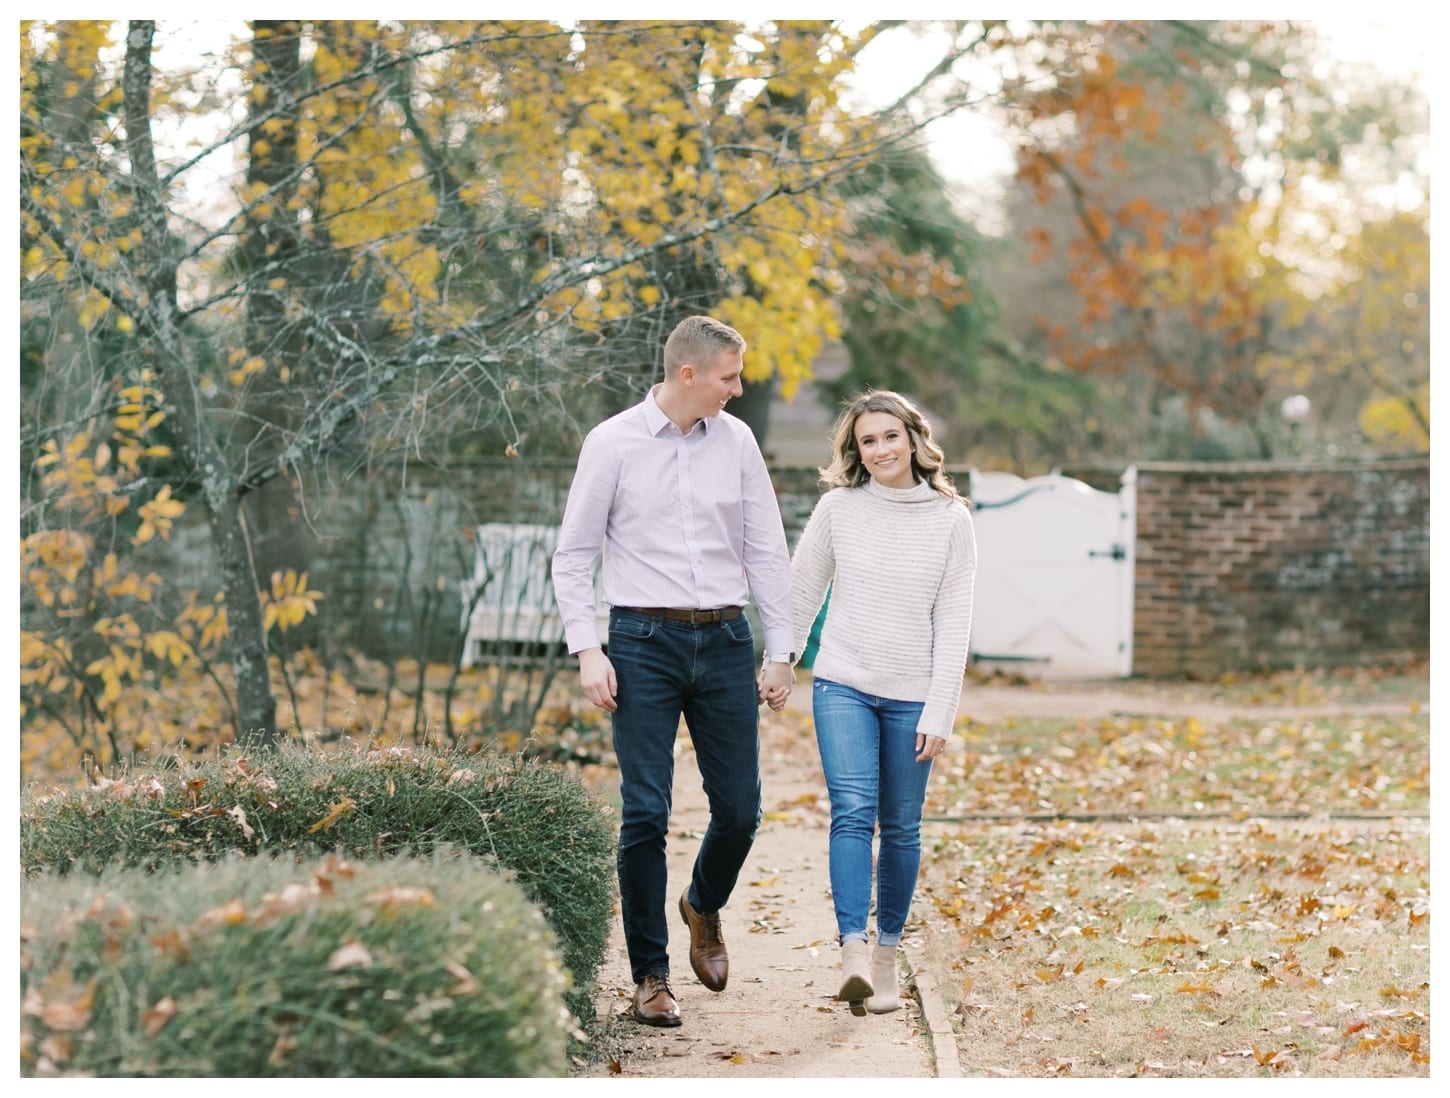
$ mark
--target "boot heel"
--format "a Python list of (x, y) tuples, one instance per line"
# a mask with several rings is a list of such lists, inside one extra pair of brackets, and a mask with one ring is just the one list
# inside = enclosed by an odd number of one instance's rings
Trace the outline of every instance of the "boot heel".
[(862, 1018), (867, 1014), (866, 1001), (874, 994), (874, 988), (871, 980), (866, 942), (854, 938), (845, 942), (842, 949), (842, 981), (836, 999), (848, 1003), (851, 1014)]

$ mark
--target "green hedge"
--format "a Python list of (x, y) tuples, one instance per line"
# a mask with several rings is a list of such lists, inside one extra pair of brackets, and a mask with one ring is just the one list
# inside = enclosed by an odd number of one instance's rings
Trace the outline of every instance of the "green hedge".
[(21, 885), (21, 1074), (172, 1077), (563, 1076), (572, 1021), (563, 1000), (567, 977), (545, 918), (515, 884), (468, 855), (362, 861), (238, 858), (157, 876), (138, 869), (111, 869), (97, 878), (42, 875)]
[(574, 777), (558, 768), (514, 757), (411, 748), (310, 747), (294, 743), (251, 756), (232, 749), (202, 764), (156, 764), (81, 789), (23, 790), (21, 800), (21, 862), (23, 873), (83, 871), (94, 875), (117, 865), (157, 870), (193, 862), (211, 862), (231, 853), (315, 856), (334, 851), (365, 858), (427, 853), (442, 846), (460, 848), (509, 870), (555, 930), (574, 985), (568, 999), (584, 1021), (592, 1020), (591, 993), (607, 947), (615, 887), (615, 841), (607, 808)]

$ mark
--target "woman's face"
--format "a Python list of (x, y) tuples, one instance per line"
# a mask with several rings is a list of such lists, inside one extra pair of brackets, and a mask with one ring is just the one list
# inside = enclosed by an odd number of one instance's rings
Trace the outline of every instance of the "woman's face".
[(909, 488), (916, 482), (912, 466), (910, 436), (903, 422), (893, 414), (885, 412), (866, 412), (859, 416), (854, 425), (855, 441), (863, 464), (870, 476), (881, 486), (894, 488)]

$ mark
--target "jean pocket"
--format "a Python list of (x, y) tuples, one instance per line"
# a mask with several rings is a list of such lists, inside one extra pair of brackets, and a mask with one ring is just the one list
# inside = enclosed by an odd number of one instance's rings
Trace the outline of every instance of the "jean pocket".
[(611, 638), (646, 639), (653, 635), (658, 625), (658, 620), (654, 616), (633, 612), (615, 610), (611, 613), (609, 628)]
[(721, 626), (732, 641), (738, 644), (753, 644), (753, 636), (748, 618), (742, 613), (738, 617), (720, 622)]

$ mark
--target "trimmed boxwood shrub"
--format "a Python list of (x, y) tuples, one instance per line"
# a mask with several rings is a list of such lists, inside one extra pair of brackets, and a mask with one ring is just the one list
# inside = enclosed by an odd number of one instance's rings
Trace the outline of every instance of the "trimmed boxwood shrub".
[(559, 768), (513, 756), (416, 748), (313, 747), (290, 742), (268, 752), (249, 755), (232, 748), (202, 763), (161, 761), (82, 788), (22, 791), (20, 836), (22, 872), (97, 873), (118, 865), (154, 870), (216, 860), (231, 853), (315, 856), (335, 851), (354, 858), (426, 853), (442, 846), (461, 848), (509, 871), (556, 931), (574, 985), (568, 1000), (584, 1021), (592, 1021), (591, 992), (607, 947), (615, 887), (615, 841), (607, 807), (576, 778)]
[(563, 1076), (572, 1021), (563, 999), (567, 978), (548, 924), (516, 884), (468, 855), (381, 860), (235, 858), (157, 876), (138, 869), (109, 870), (98, 878), (44, 874), (21, 885), (21, 1074), (56, 1075), (175, 1077)]

